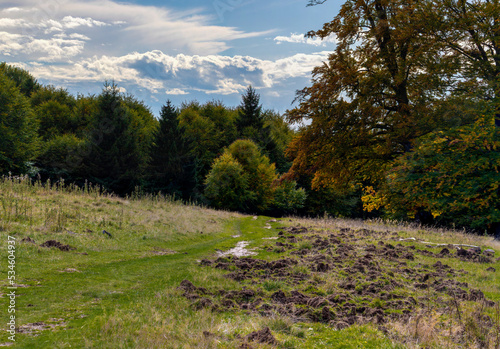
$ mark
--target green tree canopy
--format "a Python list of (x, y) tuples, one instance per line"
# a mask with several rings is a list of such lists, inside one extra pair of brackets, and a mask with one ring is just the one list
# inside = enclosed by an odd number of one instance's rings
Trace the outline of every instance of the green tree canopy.
[(34, 160), (37, 152), (38, 144), (38, 137), (37, 133), (38, 125), (34, 114), (28, 100), (20, 91), (14, 82), (0, 70), (0, 173), (5, 174), (11, 171), (14, 173), (22, 173), (26, 170), (27, 162)]
[(183, 105), (179, 116), (179, 125), (189, 148), (189, 154), (193, 160), (194, 185), (189, 195), (193, 200), (203, 201), (204, 182), (214, 160), (216, 158), (222, 154), (224, 148), (230, 145), (236, 138), (236, 112), (226, 107), (219, 101), (211, 101), (201, 105), (196, 102)]
[(13, 81), (20, 91), (24, 96), (29, 98), (33, 92), (36, 92), (41, 86), (33, 76), (27, 71), (23, 69), (2, 62), (0, 65), (0, 72), (2, 73), (12, 81)]
[(393, 167), (388, 173), (388, 181), (381, 191), (368, 200), (367, 203), (377, 203), (372, 208), (383, 205), (392, 218), (412, 218), (421, 210), (430, 212), (440, 222), (473, 228), (484, 231), (500, 221), (500, 130), (494, 126), (494, 118), (482, 116), (474, 124), (443, 131), (437, 131), (419, 139), (413, 151), (396, 159)]
[(188, 144), (179, 125), (179, 110), (174, 107), (169, 99), (162, 107), (160, 113), (159, 126), (154, 135), (154, 143), (151, 149), (151, 158), (148, 170), (148, 188), (154, 192), (160, 191), (166, 193), (181, 196), (189, 190), (189, 186), (194, 184), (194, 181), (190, 180), (193, 174), (189, 172), (192, 159), (189, 153)]
[(313, 187), (322, 186), (345, 188), (358, 181), (382, 182), (389, 162), (395, 157), (411, 149), (411, 144), (414, 139), (431, 131), (441, 124), (440, 115), (434, 114), (434, 105), (446, 92), (446, 76), (454, 71), (445, 72), (438, 44), (422, 33), (422, 23), (417, 11), (418, 1), (386, 0), (348, 0), (342, 6), (338, 15), (319, 30), (307, 35), (325, 38), (335, 34), (338, 44), (326, 63), (313, 70), (313, 85), (300, 91), (297, 96), (299, 106), (288, 113), (289, 120), (295, 122), (307, 122), (290, 147), (289, 154), (295, 158), (291, 172), (314, 175)]

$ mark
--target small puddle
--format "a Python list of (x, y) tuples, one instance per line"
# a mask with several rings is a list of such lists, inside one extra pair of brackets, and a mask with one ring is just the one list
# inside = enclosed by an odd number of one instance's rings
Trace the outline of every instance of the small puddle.
[(237, 243), (236, 247), (226, 251), (218, 251), (216, 252), (218, 257), (223, 257), (231, 255), (237, 257), (243, 257), (257, 255), (257, 253), (250, 250), (246, 248), (249, 244), (249, 242), (247, 241), (241, 241)]

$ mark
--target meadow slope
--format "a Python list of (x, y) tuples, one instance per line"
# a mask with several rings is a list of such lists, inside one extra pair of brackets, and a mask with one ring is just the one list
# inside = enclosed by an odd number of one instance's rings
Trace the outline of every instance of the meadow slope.
[[(500, 348), (500, 244), (490, 238), (449, 231), (367, 221), (256, 217), (186, 205), (161, 196), (119, 198), (101, 193), (95, 188), (32, 184), (23, 179), (0, 180), (0, 237), (2, 244), (0, 315), (0, 344), (18, 348), (390, 348)], [(8, 339), (9, 303), (8, 260), (9, 236), (15, 249), (16, 325), (15, 344)], [(225, 252), (236, 246), (251, 256), (236, 257)]]

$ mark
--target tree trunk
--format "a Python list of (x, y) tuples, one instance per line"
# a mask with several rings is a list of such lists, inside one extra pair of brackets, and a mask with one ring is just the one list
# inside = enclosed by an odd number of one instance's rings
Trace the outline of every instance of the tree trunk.
[(494, 236), (495, 240), (500, 240), (500, 222), (495, 222), (497, 223), (493, 223), (488, 226), (488, 233), (493, 236)]

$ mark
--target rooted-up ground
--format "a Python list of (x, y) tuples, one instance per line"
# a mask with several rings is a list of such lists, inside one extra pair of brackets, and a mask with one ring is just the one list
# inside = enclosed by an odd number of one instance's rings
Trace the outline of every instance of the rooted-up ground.
[[(17, 297), (16, 301), (17, 329), (15, 347), (26, 348), (293, 348), (315, 348), (494, 347), (499, 345), (500, 248), (492, 239), (444, 231), (428, 231), (417, 228), (347, 220), (270, 220), (182, 205), (166, 198), (130, 198), (126, 200), (99, 194), (95, 191), (32, 186), (22, 181), (4, 180), (0, 185), (0, 215), (1, 239), (6, 242), (8, 235), (16, 238)], [(1, 307), (7, 309), (7, 264), (0, 265), (3, 280)], [(257, 254), (249, 257), (235, 257), (223, 253), (237, 246)], [(461, 250), (450, 244), (477, 245), (481, 251), (467, 247)], [(0, 312), (4, 330), (8, 314), (5, 310)], [(3, 330), (0, 345), (9, 342)]]
[[(420, 341), (439, 346), (459, 346), (498, 347), (499, 328), (497, 295), (489, 293), (490, 298), (479, 289), (466, 282), (469, 274), (475, 270), (491, 273), (492, 281), (497, 270), (491, 266), (500, 260), (494, 258), (494, 253), (465, 246), (423, 244), (412, 239), (407, 239), (396, 232), (343, 228), (336, 230), (316, 230), (303, 227), (290, 227), (279, 232), (277, 242), (267, 250), (286, 257), (267, 259), (228, 257), (200, 261), (202, 265), (229, 271), (225, 276), (241, 283), (241, 289), (231, 290), (198, 288), (186, 280), (178, 287), (186, 298), (192, 300), (195, 308), (209, 308), (213, 311), (241, 310), (267, 317), (280, 316), (288, 318), (292, 323), (324, 323), (336, 330), (342, 330), (354, 325), (375, 325), (377, 329), (396, 342), (410, 344)], [(480, 265), (469, 265), (472, 271), (452, 268), (459, 263), (479, 263)], [(427, 321), (434, 321), (433, 329), (427, 328)]]

